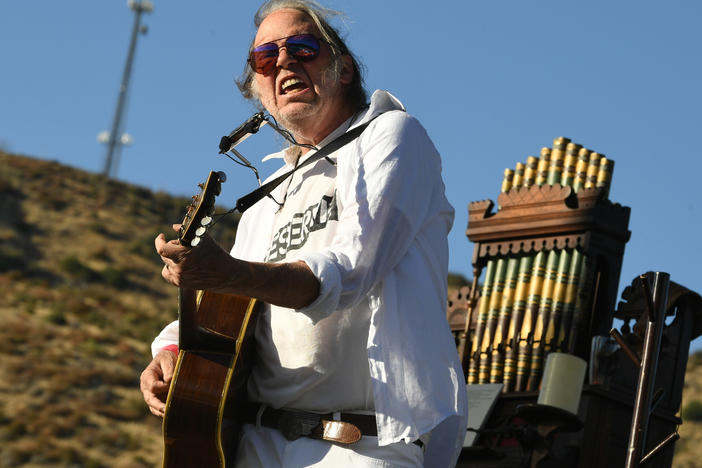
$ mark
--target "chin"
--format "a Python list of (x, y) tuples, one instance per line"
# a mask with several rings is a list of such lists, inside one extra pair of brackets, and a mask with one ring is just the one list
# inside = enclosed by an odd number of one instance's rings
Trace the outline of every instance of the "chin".
[(285, 110), (279, 111), (274, 116), (278, 122), (291, 132), (296, 133), (300, 130), (304, 123), (310, 116), (314, 115), (314, 106), (304, 103), (296, 103), (293, 105), (288, 105)]

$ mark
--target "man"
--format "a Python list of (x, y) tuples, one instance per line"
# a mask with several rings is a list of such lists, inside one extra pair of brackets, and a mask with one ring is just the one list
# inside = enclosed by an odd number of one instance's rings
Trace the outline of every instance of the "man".
[[(245, 426), (237, 454), (237, 466), (449, 466), (455, 463), (465, 433), (466, 401), (464, 379), (445, 317), (448, 252), (447, 237), (454, 213), (444, 194), (439, 155), (420, 124), (387, 92), (375, 91), (368, 107), (357, 62), (329, 23), (329, 11), (307, 0), (272, 0), (260, 7), (255, 19), (257, 29), (244, 78), (240, 85), (245, 96), (256, 99), (302, 144), (321, 148), (348, 130), (368, 122), (361, 136), (297, 172), (242, 216), (231, 256), (207, 238), (195, 248), (184, 247), (159, 235), (155, 245), (164, 262), (163, 277), (176, 286), (249, 296), (266, 302), (256, 327), (257, 360), (247, 387), (257, 417)], [(348, 413), (371, 424), (359, 424), (364, 437), (352, 444), (341, 444), (308, 436), (288, 441), (273, 423), (283, 410), (333, 414), (343, 422)], [(141, 389), (152, 413), (163, 416), (165, 398), (176, 358), (177, 326), (174, 321), (153, 342), (154, 359), (142, 374)], [(316, 150), (292, 146), (276, 155), (286, 163), (271, 179), (305, 162)]]

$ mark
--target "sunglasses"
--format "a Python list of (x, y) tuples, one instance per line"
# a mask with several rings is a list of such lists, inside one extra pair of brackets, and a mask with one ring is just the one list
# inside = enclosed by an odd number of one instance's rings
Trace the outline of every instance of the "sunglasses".
[(286, 52), (300, 62), (306, 62), (314, 60), (319, 54), (320, 50), (320, 44), (318, 39), (314, 36), (310, 34), (301, 34), (279, 39), (278, 41), (285, 39), (284, 45), (277, 46), (276, 41), (265, 43), (254, 48), (249, 55), (248, 61), (252, 69), (257, 73), (265, 75), (272, 73), (276, 66), (281, 47), (286, 47)]

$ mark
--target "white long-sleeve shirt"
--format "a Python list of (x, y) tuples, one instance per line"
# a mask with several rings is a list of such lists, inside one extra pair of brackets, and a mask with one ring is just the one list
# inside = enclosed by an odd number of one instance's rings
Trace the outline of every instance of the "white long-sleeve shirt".
[[(272, 406), (314, 411), (375, 410), (380, 445), (413, 440), (432, 432), (425, 456), (425, 466), (453, 466), (465, 435), (467, 411), (465, 381), (445, 315), (448, 250), (447, 235), (453, 223), (454, 210), (444, 196), (440, 156), (420, 123), (405, 112), (401, 103), (386, 91), (375, 91), (369, 108), (340, 126), (320, 144), (320, 148), (349, 129), (375, 118), (361, 136), (329, 155), (335, 165), (323, 158), (297, 172), (272, 193), (282, 208), (266, 197), (247, 211), (240, 220), (232, 256), (251, 261), (304, 261), (320, 281), (320, 294), (312, 304), (298, 311), (269, 305), (262, 313), (257, 324), (256, 336), (259, 359), (249, 381), (249, 397)], [(172, 323), (153, 341), (153, 352), (177, 341), (177, 323)], [(294, 167), (296, 159), (288, 149), (269, 157), (283, 157), (286, 163), (271, 179)], [(300, 162), (314, 154), (311, 150)]]

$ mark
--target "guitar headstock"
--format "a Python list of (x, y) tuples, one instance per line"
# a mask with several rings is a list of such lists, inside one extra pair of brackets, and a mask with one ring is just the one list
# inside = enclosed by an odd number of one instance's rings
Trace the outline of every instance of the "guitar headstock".
[(201, 190), (198, 194), (193, 196), (193, 201), (189, 206), (182, 222), (178, 236), (181, 244), (194, 247), (200, 242), (200, 238), (206, 231), (207, 227), (212, 221), (212, 217), (215, 207), (215, 200), (221, 191), (221, 183), (226, 182), (226, 176), (224, 172), (220, 171), (210, 171), (208, 178), (206, 182), (198, 185)]

